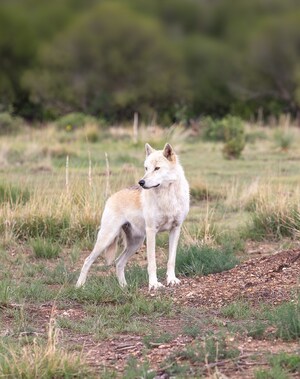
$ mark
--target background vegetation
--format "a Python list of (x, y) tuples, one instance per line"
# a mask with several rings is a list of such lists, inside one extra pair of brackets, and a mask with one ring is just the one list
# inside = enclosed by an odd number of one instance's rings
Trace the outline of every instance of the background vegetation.
[(165, 125), (175, 120), (184, 121), (207, 114), (220, 117), (229, 113), (243, 117), (277, 115), (288, 112), (298, 117), (300, 102), (300, 12), (297, 0), (262, 0), (218, 1), (196, 0), (121, 0), (88, 0), (84, 1), (72, 0), (46, 2), (38, 0), (2, 0), (0, 7), (0, 110), (10, 112), (33, 120), (55, 118), (70, 112), (83, 112), (111, 122), (132, 118), (133, 112), (138, 111), (146, 122), (155, 118)]

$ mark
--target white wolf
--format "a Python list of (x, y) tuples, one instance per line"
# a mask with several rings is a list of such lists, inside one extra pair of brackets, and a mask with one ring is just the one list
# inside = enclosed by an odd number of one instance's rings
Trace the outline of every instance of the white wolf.
[(107, 201), (104, 209), (96, 243), (93, 250), (84, 263), (76, 287), (80, 287), (85, 283), (88, 272), (92, 264), (99, 255), (103, 252), (108, 264), (114, 262), (118, 238), (123, 229), (125, 237), (125, 248), (116, 261), (116, 273), (120, 286), (127, 286), (124, 272), (127, 261), (138, 249), (146, 239), (149, 282), (149, 289), (162, 286), (157, 277), (155, 247), (156, 233), (169, 230), (169, 255), (167, 267), (167, 284), (172, 286), (181, 282), (175, 275), (175, 267), (176, 253), (181, 226), (189, 210), (189, 186), (182, 167), (171, 145), (167, 143), (163, 150), (154, 150), (150, 145), (146, 144), (145, 174), (139, 182), (140, 186), (124, 189), (111, 196)]

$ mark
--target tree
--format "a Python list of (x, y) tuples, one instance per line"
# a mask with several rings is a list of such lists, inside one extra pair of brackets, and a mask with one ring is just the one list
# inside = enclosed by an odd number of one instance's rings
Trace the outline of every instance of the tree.
[(248, 43), (248, 48), (243, 58), (240, 69), (239, 86), (241, 96), (246, 100), (255, 100), (258, 107), (262, 105), (268, 113), (273, 113), (290, 112), (295, 113), (299, 107), (299, 102), (297, 105), (297, 90), (299, 90), (299, 81), (297, 81), (297, 74), (300, 68), (300, 12), (294, 12), (283, 15), (271, 17), (261, 20), (260, 25), (252, 31)]
[(162, 29), (157, 22), (131, 10), (123, 4), (116, 2), (104, 2), (76, 20), (69, 28), (58, 36), (49, 44), (41, 49), (36, 68), (28, 71), (24, 79), (24, 83), (31, 92), (33, 101), (42, 104), (54, 113), (65, 113), (75, 111), (80, 111), (96, 115), (100, 114), (110, 117), (132, 117), (133, 111), (148, 112), (155, 110), (159, 112), (170, 111), (175, 104), (185, 100), (185, 78), (182, 72), (182, 66), (181, 56), (170, 42), (164, 37)]

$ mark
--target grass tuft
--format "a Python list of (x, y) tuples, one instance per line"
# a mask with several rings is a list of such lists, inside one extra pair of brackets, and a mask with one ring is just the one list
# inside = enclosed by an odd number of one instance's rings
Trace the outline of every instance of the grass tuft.
[(25, 217), (18, 218), (18, 217), (14, 220), (13, 231), (19, 240), (26, 240), (32, 238), (41, 238), (57, 240), (63, 239), (62, 238), (64, 231), (70, 227), (70, 220), (68, 216), (63, 216), (59, 218), (54, 216), (38, 215), (31, 216)]
[(237, 301), (223, 307), (221, 310), (221, 314), (226, 317), (234, 319), (243, 319), (248, 318), (251, 314), (251, 309), (249, 304), (244, 301)]
[(269, 361), (270, 367), (269, 369), (257, 370), (255, 374), (255, 379), (287, 379), (293, 377), (295, 375), (299, 376), (300, 372), (300, 359), (299, 355), (295, 355), (286, 353), (278, 353), (280, 354), (270, 356)]
[(30, 200), (30, 191), (26, 188), (19, 188), (21, 187), (5, 184), (0, 184), (0, 204), (7, 203), (11, 205), (18, 204), (23, 204)]
[(43, 238), (35, 238), (37, 239), (33, 239), (30, 241), (30, 245), (34, 254), (36, 258), (41, 258), (50, 259), (57, 258), (61, 252), (61, 248), (60, 245), (50, 240)]
[(287, 341), (292, 340), (296, 340), (300, 338), (300, 298), (296, 303), (288, 302), (290, 303), (285, 303), (275, 308), (270, 312), (269, 311), (268, 317), (271, 322), (276, 328), (276, 335), (280, 338)]
[(8, 305), (10, 300), (11, 286), (11, 284), (9, 280), (5, 279), (0, 281), (0, 307), (3, 306), (5, 306), (4, 307)]
[(21, 343), (9, 344), (0, 343), (0, 377), (11, 378), (46, 378), (58, 378), (93, 377), (83, 362), (81, 358), (58, 347), (58, 330), (54, 325), (53, 320), (51, 320), (48, 333), (48, 338), (46, 344), (34, 340), (33, 343), (29, 343), (22, 346)]
[(276, 240), (286, 237), (294, 239), (299, 237), (300, 233), (300, 213), (299, 192), (299, 188), (295, 187), (293, 191), (287, 191), (280, 187), (273, 189), (269, 186), (268, 186), (257, 192), (252, 204), (252, 219), (247, 231), (247, 235), (253, 239), (259, 240), (263, 239)]
[(285, 237), (296, 238), (300, 233), (300, 209), (297, 207), (287, 207), (282, 209), (276, 208), (271, 204), (267, 204), (265, 208), (256, 209), (252, 216), (252, 225), (250, 226), (249, 235), (254, 239), (259, 240), (264, 239), (275, 240), (279, 240)]
[(208, 275), (208, 274), (220, 272), (228, 270), (234, 267), (238, 263), (238, 259), (234, 256), (233, 250), (227, 247), (222, 248), (218, 248), (207, 246), (193, 246), (184, 248), (180, 248), (177, 255), (176, 266), (177, 274), (182, 275), (188, 276), (199, 275)]

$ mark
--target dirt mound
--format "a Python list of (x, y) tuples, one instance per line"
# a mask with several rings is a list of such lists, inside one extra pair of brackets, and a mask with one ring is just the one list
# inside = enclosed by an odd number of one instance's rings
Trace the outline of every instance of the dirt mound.
[(300, 268), (300, 249), (283, 251), (273, 255), (252, 259), (241, 264), (228, 271), (201, 277), (189, 278), (183, 278), (180, 286), (175, 288), (167, 289), (176, 302), (181, 304), (199, 307), (220, 307), (233, 301), (240, 299), (244, 299), (255, 304), (262, 302), (276, 305), (281, 302), (289, 300), (293, 295), (293, 289), (299, 286)]

